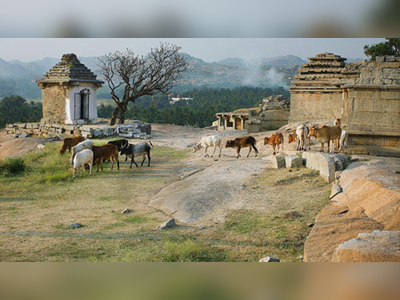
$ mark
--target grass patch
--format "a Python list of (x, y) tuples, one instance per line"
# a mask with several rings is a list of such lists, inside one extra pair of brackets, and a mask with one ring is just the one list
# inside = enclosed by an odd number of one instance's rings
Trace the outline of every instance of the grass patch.
[(148, 220), (148, 218), (142, 216), (136, 215), (134, 216), (129, 216), (123, 219), (123, 222), (129, 224), (142, 224), (147, 222)]

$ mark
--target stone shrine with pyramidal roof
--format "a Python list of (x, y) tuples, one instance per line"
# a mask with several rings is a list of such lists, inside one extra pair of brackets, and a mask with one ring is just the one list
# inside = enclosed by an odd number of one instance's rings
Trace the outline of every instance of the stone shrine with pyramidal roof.
[(37, 82), (42, 91), (43, 118), (41, 123), (56, 124), (73, 124), (77, 125), (90, 124), (95, 124), (97, 120), (97, 98), (96, 91), (104, 82), (97, 79), (96, 75), (84, 65), (80, 62), (75, 54), (64, 54), (60, 62), (58, 63), (45, 74), (43, 79), (38, 80)]

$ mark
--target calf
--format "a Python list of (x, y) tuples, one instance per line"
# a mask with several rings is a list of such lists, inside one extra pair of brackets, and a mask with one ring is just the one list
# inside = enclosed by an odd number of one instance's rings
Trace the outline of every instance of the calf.
[(251, 136), (240, 138), (236, 138), (235, 140), (228, 140), (226, 144), (226, 148), (237, 148), (237, 158), (241, 157), (240, 152), (241, 148), (250, 147), (249, 152), (247, 156), (248, 157), (252, 149), (254, 148), (255, 152), (255, 156), (257, 156), (258, 152), (257, 148), (255, 147), (256, 141), (254, 137)]
[(132, 144), (129, 144), (122, 148), (121, 153), (121, 155), (126, 155), (126, 156), (131, 158), (131, 161), (130, 168), (132, 168), (132, 163), (134, 163), (138, 168), (138, 166), (134, 160), (135, 155), (136, 156), (143, 156), (143, 159), (141, 165), (142, 167), (147, 155), (148, 161), (148, 166), (149, 168), (151, 159), (150, 154), (150, 150), (154, 147), (151, 142), (148, 142), (136, 145)]
[(308, 127), (304, 124), (300, 124), (296, 129), (297, 143), (297, 151), (304, 150), (306, 151), (306, 145), (305, 141), (308, 140), (308, 150), (310, 150), (310, 138), (308, 135), (309, 131)]
[(311, 136), (315, 137), (317, 141), (321, 142), (321, 147), (320, 152), (323, 152), (324, 144), (325, 143), (329, 144), (328, 145), (328, 152), (330, 152), (330, 141), (332, 140), (339, 139), (341, 135), (341, 128), (338, 126), (328, 126), (324, 125), (320, 128), (315, 127), (311, 127), (308, 136), (311, 137)]
[(93, 141), (89, 140), (86, 140), (79, 143), (75, 146), (72, 149), (72, 153), (70, 161), (71, 165), (73, 164), (73, 161), (76, 154), (85, 149), (91, 149), (94, 145)]
[[(124, 147), (128, 144), (128, 140), (124, 139), (118, 139), (120, 140), (109, 141), (108, 144), (113, 144), (117, 146), (118, 147), (118, 151), (121, 151), (123, 147)], [(127, 158), (126, 156), (125, 160), (126, 162)], [(102, 161), (105, 162), (105, 160)]]
[[(342, 128), (342, 131), (339, 142), (339, 152), (341, 151), (344, 146), (344, 153), (347, 153), (347, 147), (348, 133), (344, 130)], [(335, 119), (333, 124), (341, 127), (341, 119)]]
[(205, 157), (209, 156), (207, 153), (208, 146), (209, 147), (214, 147), (214, 150), (212, 155), (211, 156), (212, 158), (216, 150), (217, 145), (218, 146), (220, 150), (219, 157), (221, 156), (221, 150), (222, 152), (221, 143), (221, 138), (218, 136), (215, 135), (213, 136), (202, 137), (200, 141), (193, 147), (193, 153), (194, 153), (203, 148), (205, 148)]
[(73, 178), (76, 178), (76, 174), (79, 168), (81, 168), (81, 176), (83, 176), (83, 169), (86, 164), (88, 164), (90, 169), (89, 175), (92, 175), (93, 155), (93, 151), (89, 149), (85, 149), (75, 155), (73, 163)]
[(278, 152), (280, 144), (282, 144), (282, 149), (283, 151), (284, 139), (283, 134), (281, 133), (275, 133), (277, 134), (273, 134), (269, 137), (265, 137), (264, 140), (264, 145), (271, 145), (273, 149), (273, 154), (277, 154), (276, 153), (275, 149), (277, 145)]
[(65, 138), (63, 142), (63, 144), (60, 150), (60, 154), (63, 155), (68, 148), (69, 152), (70, 154), (71, 152), (71, 148), (75, 146), (79, 143), (85, 140), (85, 138), (81, 136), (76, 136), (78, 137)]
[(101, 163), (103, 159), (107, 160), (111, 158), (112, 162), (111, 170), (113, 169), (114, 161), (115, 159), (117, 163), (117, 169), (119, 170), (118, 149), (119, 148), (115, 145), (111, 144), (106, 144), (104, 145), (98, 146), (94, 146), (93, 145), (92, 150), (94, 154), (93, 165), (97, 165), (97, 169), (96, 172), (100, 171), (99, 170), (99, 166), (100, 166), (103, 173), (103, 168)]

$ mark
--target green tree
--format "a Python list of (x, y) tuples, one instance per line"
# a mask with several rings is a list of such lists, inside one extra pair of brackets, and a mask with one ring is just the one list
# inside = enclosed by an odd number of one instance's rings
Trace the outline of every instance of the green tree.
[(32, 102), (28, 103), (23, 97), (16, 95), (3, 98), (0, 103), (0, 127), (4, 127), (7, 123), (22, 122), (39, 122), (42, 117), (42, 104)]
[(400, 55), (400, 38), (386, 38), (386, 41), (384, 42), (372, 45), (365, 45), (364, 48), (364, 52), (366, 56), (371, 57), (372, 60), (375, 61), (377, 56), (394, 55)]

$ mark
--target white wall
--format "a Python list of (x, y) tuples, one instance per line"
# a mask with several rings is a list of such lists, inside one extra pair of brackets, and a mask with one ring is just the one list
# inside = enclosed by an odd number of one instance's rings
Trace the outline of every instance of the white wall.
[(83, 120), (79, 121), (74, 119), (74, 100), (75, 94), (79, 94), (83, 89), (90, 89), (89, 102), (89, 120), (92, 122), (97, 120), (97, 95), (96, 90), (92, 84), (84, 83), (80, 83), (80, 86), (71, 86), (69, 90), (69, 98), (66, 99), (65, 105), (66, 119), (65, 124), (83, 124)]

